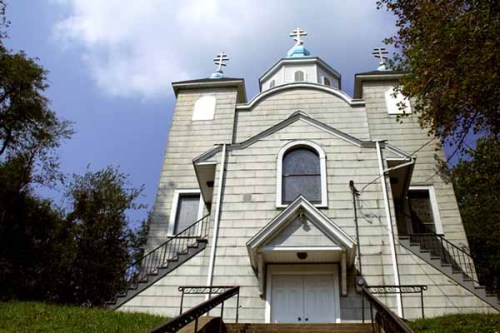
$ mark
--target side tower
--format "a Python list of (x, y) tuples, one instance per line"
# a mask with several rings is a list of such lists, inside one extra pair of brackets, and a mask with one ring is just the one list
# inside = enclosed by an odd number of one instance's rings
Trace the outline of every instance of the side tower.
[[(218, 70), (209, 78), (189, 81), (175, 82), (172, 85), (177, 99), (172, 121), (153, 214), (147, 246), (147, 250), (151, 250), (164, 242), (166, 238), (175, 235), (211, 211), (213, 182), (199, 184), (192, 163), (193, 158), (217, 144), (230, 144), (233, 138), (234, 112), (236, 104), (246, 102), (246, 95), (243, 79), (225, 78), (222, 72), (221, 67), (227, 59), (222, 52), (215, 60), (218, 65)], [(203, 168), (203, 172), (214, 174), (216, 165), (212, 163)]]

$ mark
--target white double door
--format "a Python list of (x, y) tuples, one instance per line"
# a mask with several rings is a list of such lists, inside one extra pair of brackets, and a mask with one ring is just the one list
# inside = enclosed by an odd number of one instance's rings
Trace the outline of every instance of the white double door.
[(272, 275), (271, 323), (328, 323), (335, 322), (337, 316), (335, 312), (335, 292), (334, 275)]

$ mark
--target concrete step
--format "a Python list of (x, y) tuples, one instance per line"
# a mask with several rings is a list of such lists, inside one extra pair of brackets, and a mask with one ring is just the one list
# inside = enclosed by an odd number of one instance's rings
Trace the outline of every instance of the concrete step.
[(324, 324), (289, 324), (285, 323), (279, 324), (268, 324), (240, 323), (236, 324), (232, 323), (226, 323), (225, 325), (228, 333), (310, 333), (367, 333), (371, 332), (371, 324), (352, 323)]

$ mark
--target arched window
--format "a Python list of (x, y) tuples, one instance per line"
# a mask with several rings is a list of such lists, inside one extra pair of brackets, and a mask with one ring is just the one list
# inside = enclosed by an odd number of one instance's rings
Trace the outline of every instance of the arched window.
[(331, 86), (331, 82), (330, 81), (327, 77), (323, 77), (323, 84), (327, 86)]
[(326, 178), (326, 160), (325, 155), (319, 146), (311, 142), (305, 141), (298, 141), (289, 144), (282, 148), (278, 157), (277, 202), (277, 206), (282, 207), (291, 203), (301, 195), (306, 199), (317, 206), (326, 207), (327, 203)]
[(275, 80), (271, 80), (269, 87), (270, 88), (276, 87), (275, 86)]
[(299, 70), (296, 70), (294, 74), (294, 78), (295, 82), (300, 82), (305, 80), (305, 75), (303, 71)]

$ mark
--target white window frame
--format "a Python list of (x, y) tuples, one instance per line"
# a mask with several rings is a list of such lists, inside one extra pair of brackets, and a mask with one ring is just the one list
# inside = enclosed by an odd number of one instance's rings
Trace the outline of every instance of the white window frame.
[(177, 212), (179, 201), (180, 196), (186, 194), (190, 195), (194, 194), (198, 194), (200, 198), (199, 206), (198, 211), (197, 220), (201, 219), (203, 216), (204, 208), (204, 204), (201, 195), (201, 191), (198, 189), (177, 189), (174, 193), (168, 227), (167, 230), (167, 236), (174, 236), (175, 225)]
[(326, 156), (324, 152), (320, 146), (316, 143), (304, 140), (298, 140), (290, 142), (281, 148), (278, 154), (277, 160), (276, 203), (276, 208), (284, 208), (288, 207), (288, 204), (284, 204), (282, 200), (282, 176), (283, 158), (286, 153), (290, 150), (295, 148), (306, 147), (314, 151), (318, 154), (320, 161), (320, 168), (321, 176), (320, 174), (321, 190), (321, 203), (313, 204), (315, 207), (322, 208), (328, 208), (328, 200), (326, 165)]
[(272, 284), (272, 279), (273, 275), (333, 275), (334, 279), (334, 294), (335, 310), (336, 314), (335, 323), (341, 323), (340, 295), (339, 270), (338, 264), (335, 264), (328, 265), (323, 264), (297, 265), (275, 264), (268, 265), (266, 284), (266, 298), (265, 319), (265, 323), (270, 323), (271, 321)]
[(437, 198), (435, 192), (434, 186), (410, 186), (408, 191), (417, 190), (427, 190), (429, 193), (429, 197), (434, 221), (435, 229), (436, 234), (443, 235), (444, 235), (444, 233), (440, 215), (438, 206), (437, 202)]

